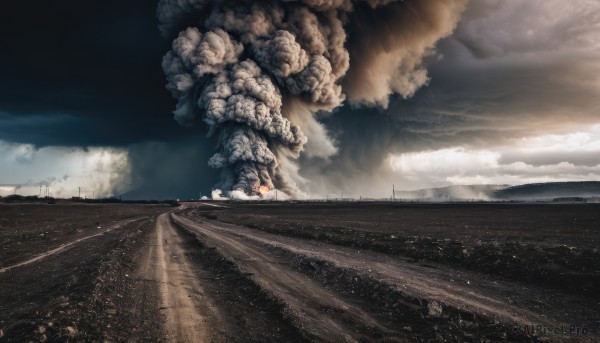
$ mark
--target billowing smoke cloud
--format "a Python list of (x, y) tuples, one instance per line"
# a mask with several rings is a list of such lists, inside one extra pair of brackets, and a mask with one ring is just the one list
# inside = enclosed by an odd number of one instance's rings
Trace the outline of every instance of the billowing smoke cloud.
[(434, 44), (441, 38), (450, 35), (455, 28), (466, 5), (466, 1), (431, 0), (433, 1), (410, 1), (400, 4), (395, 3), (387, 6), (380, 6), (370, 11), (363, 5), (351, 14), (352, 24), (350, 49), (352, 66), (343, 82), (344, 89), (351, 103), (366, 103), (387, 106), (389, 94), (397, 93), (406, 98), (411, 97), (418, 89), (430, 80), (423, 64), (423, 58), (433, 53)]
[(324, 127), (316, 121), (315, 114), (320, 111), (332, 111), (347, 99), (353, 104), (370, 104), (387, 106), (387, 97), (394, 92), (408, 97), (429, 80), (422, 62), (433, 50), (435, 43), (453, 31), (468, 0), (411, 0), (401, 1), (379, 0), (360, 1), (342, 0), (256, 1), (159, 0), (158, 13), (162, 35), (173, 36), (180, 30), (163, 62), (169, 89), (178, 102), (174, 114), (177, 121), (183, 125), (189, 125), (199, 118), (209, 126), (210, 132), (219, 134), (217, 151), (209, 161), (209, 166), (222, 169), (223, 175), (219, 187), (238, 197), (241, 192), (251, 197), (261, 194), (261, 186), (279, 189), (293, 197), (299, 196), (299, 191), (291, 176), (297, 169), (291, 161), (306, 149), (308, 156), (327, 158), (338, 151)]

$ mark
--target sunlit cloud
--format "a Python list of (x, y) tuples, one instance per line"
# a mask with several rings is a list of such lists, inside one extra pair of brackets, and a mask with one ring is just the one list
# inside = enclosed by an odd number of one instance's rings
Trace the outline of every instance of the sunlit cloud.
[(17, 193), (23, 195), (45, 195), (47, 185), (51, 195), (57, 197), (69, 197), (79, 195), (79, 187), (81, 187), (81, 197), (104, 197), (119, 194), (127, 190), (129, 186), (131, 175), (131, 169), (127, 151), (123, 149), (97, 147), (85, 149), (81, 148), (49, 147), (38, 148), (29, 144), (16, 144), (0, 141), (0, 186), (0, 195), (7, 195)]
[(474, 169), (485, 169), (496, 168), (501, 155), (499, 153), (486, 150), (476, 150), (472, 151), (461, 148), (449, 148), (440, 150), (401, 154), (391, 158), (392, 171), (405, 173), (416, 177), (421, 173), (445, 173), (449, 174), (464, 173)]
[(429, 185), (501, 184), (519, 184), (543, 182), (600, 180), (600, 125), (594, 125), (589, 130), (559, 135), (545, 135), (514, 140), (511, 145), (497, 147), (496, 149), (471, 149), (463, 147), (457, 147), (394, 155), (389, 158), (390, 167), (395, 174), (403, 177), (405, 188), (417, 188)]
[(600, 152), (600, 125), (593, 125), (588, 130), (583, 131), (558, 135), (545, 135), (541, 136), (524, 138), (518, 141), (518, 145), (517, 150), (525, 152), (545, 152), (549, 151), (554, 152), (558, 151), (569, 152)]

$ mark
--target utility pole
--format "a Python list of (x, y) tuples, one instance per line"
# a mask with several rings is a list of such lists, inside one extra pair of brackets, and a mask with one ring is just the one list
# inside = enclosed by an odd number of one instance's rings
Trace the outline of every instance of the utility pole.
[(392, 201), (395, 202), (395, 186), (393, 183), (393, 188)]
[(39, 197), (41, 197), (42, 189), (42, 185), (40, 185)]
[(77, 197), (81, 198), (81, 187), (78, 187), (79, 192), (79, 196)]
[(277, 203), (278, 199), (277, 201), (278, 197), (278, 191), (276, 188), (276, 198), (275, 200)]

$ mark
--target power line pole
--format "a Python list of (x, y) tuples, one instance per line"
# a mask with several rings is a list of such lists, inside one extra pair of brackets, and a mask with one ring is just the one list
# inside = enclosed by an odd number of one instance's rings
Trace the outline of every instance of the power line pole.
[(78, 187), (79, 192), (79, 196), (77, 197), (81, 198), (81, 187)]
[(395, 202), (395, 186), (393, 183), (393, 188), (392, 201)]
[(277, 203), (278, 199), (277, 201), (278, 197), (278, 191), (276, 188), (276, 199), (275, 199)]

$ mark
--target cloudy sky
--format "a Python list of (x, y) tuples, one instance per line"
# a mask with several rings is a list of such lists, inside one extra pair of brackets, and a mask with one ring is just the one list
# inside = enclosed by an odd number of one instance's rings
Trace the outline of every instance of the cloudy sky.
[[(455, 184), (516, 184), (551, 181), (600, 180), (600, 2), (593, 0), (472, 0), (453, 34), (440, 42), (426, 64), (431, 80), (412, 97), (391, 96), (386, 108), (345, 105), (320, 119), (336, 146), (328, 158), (304, 155), (297, 162), (299, 186), (309, 194), (385, 195), (392, 184), (406, 190)], [(76, 196), (78, 186), (86, 196), (122, 195), (131, 198), (181, 198), (209, 194), (217, 179), (217, 172), (206, 165), (214, 150), (214, 138), (206, 138), (205, 127), (182, 127), (171, 117), (175, 102), (166, 89), (160, 61), (172, 43), (160, 35), (155, 17), (155, 3), (144, 0), (119, 1), (109, 0), (84, 2), (69, 0), (61, 2), (12, 2), (0, 12), (0, 41), (3, 47), (0, 57), (0, 194), (38, 194), (41, 185), (49, 185), (54, 196)]]

